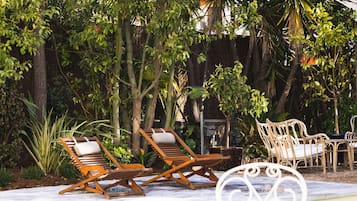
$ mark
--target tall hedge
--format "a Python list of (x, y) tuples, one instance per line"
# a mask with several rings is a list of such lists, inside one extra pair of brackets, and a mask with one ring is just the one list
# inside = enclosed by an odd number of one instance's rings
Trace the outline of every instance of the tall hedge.
[(0, 166), (7, 167), (13, 167), (19, 162), (22, 149), (20, 138), (20, 131), (23, 127), (25, 122), (25, 115), (23, 103), (20, 99), (23, 95), (19, 90), (18, 86), (16, 82), (7, 80), (5, 83), (0, 84)]

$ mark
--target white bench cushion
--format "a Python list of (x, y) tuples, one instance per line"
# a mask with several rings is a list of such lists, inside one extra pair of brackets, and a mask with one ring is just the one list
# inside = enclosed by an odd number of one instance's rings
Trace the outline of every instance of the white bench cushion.
[[(295, 154), (295, 158), (300, 158), (307, 157), (321, 153), (323, 149), (321, 144), (296, 144), (292, 146)], [(283, 149), (283, 157), (287, 159), (292, 159), (293, 157), (293, 153), (291, 148), (287, 148), (289, 149)]]

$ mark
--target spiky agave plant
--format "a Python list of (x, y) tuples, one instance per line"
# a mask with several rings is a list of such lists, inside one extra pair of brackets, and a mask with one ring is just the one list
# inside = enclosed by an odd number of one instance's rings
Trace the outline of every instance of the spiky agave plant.
[(27, 123), (27, 130), (22, 132), (25, 137), (23, 143), (25, 147), (34, 160), (36, 164), (43, 172), (46, 175), (50, 173), (58, 173), (59, 168), (62, 163), (65, 159), (65, 155), (62, 148), (58, 142), (59, 137), (64, 136), (72, 135), (77, 131), (79, 127), (83, 125), (85, 122), (77, 125), (73, 124), (71, 120), (67, 118), (67, 114), (65, 112), (62, 116), (53, 118), (52, 115), (52, 110), (46, 115), (44, 110), (41, 119), (38, 119), (36, 113), (38, 109), (36, 105), (29, 101), (25, 100), (25, 104), (27, 105), (30, 117)]

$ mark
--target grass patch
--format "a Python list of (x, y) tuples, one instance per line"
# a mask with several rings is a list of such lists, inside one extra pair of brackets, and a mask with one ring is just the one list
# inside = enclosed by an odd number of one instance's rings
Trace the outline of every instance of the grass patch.
[(10, 171), (5, 168), (0, 168), (0, 187), (4, 187), (8, 184), (13, 181), (13, 177)]
[(43, 172), (39, 167), (35, 166), (31, 166), (26, 168), (25, 168), (21, 170), (21, 174), (22, 178), (27, 179), (34, 180), (38, 180), (44, 177), (45, 176)]

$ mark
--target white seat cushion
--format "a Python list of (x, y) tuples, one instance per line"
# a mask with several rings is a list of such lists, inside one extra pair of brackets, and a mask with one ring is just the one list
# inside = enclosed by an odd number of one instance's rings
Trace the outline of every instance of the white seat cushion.
[[(317, 154), (322, 153), (322, 145), (320, 144), (296, 144), (292, 146), (295, 154), (295, 158), (302, 158)], [(289, 148), (285, 150), (283, 148), (283, 157), (287, 159), (292, 159), (293, 157), (293, 153), (291, 148)]]
[(349, 145), (354, 148), (357, 148), (357, 143), (353, 142), (355, 143), (350, 143)]
[(95, 141), (91, 141), (87, 142), (83, 142), (77, 143), (74, 147), (74, 149), (77, 155), (80, 156), (91, 154), (99, 153), (101, 150), (99, 144)]
[(175, 139), (174, 135), (170, 133), (166, 132), (161, 132), (163, 133), (156, 133), (152, 134), (152, 138), (155, 143), (174, 143), (176, 142)]

